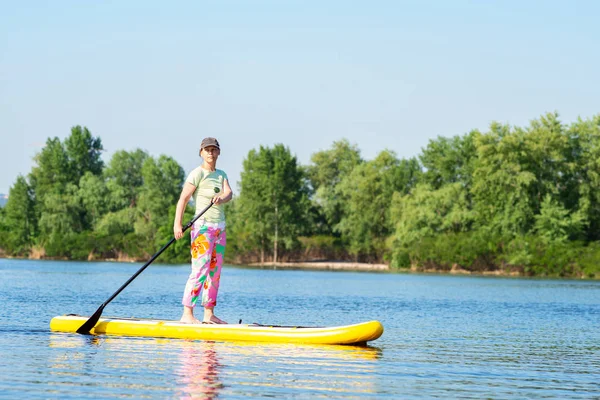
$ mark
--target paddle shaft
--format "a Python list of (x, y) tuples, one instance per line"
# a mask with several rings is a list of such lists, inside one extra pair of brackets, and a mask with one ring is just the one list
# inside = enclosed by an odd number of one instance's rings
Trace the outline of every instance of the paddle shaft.
[[(170, 241), (166, 244), (156, 253), (131, 277), (114, 293), (100, 306), (97, 310), (77, 331), (77, 333), (84, 334), (89, 334), (91, 330), (96, 324), (100, 318), (101, 315), (104, 308), (141, 273), (157, 258), (176, 240), (174, 236)], [(212, 202), (192, 219), (182, 230), (183, 233), (192, 226), (213, 204)]]

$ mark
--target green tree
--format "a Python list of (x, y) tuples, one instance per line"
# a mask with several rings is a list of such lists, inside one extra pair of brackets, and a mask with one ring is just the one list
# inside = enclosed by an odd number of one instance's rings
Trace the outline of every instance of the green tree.
[(572, 144), (572, 150), (567, 161), (576, 166), (571, 176), (570, 185), (565, 185), (561, 188), (563, 193), (567, 196), (565, 203), (568, 210), (578, 209), (584, 214), (587, 225), (584, 238), (588, 241), (600, 241), (600, 114), (588, 120), (580, 119), (569, 127), (569, 138)]
[(145, 214), (145, 218), (149, 220), (154, 220), (159, 226), (167, 222), (170, 217), (168, 214), (168, 209), (177, 203), (185, 177), (183, 169), (173, 158), (162, 155), (156, 160), (152, 157), (147, 158), (144, 163), (142, 168), (143, 184), (141, 188), (138, 208)]
[(145, 151), (138, 149), (132, 152), (121, 150), (114, 153), (108, 165), (104, 170), (104, 175), (109, 193), (108, 201), (110, 210), (115, 211), (127, 207), (136, 207), (139, 194), (144, 183), (142, 171), (142, 167), (148, 156)]
[(69, 250), (66, 246), (69, 240), (77, 234), (82, 232), (84, 227), (81, 217), (83, 210), (77, 194), (78, 190), (77, 186), (67, 183), (64, 193), (54, 192), (46, 194), (44, 198), (43, 211), (39, 220), (40, 238), (40, 243), (46, 250), (46, 254), (50, 256), (69, 256)]
[(421, 173), (420, 165), (416, 159), (402, 160), (397, 159), (395, 153), (386, 150), (381, 152), (375, 159), (358, 165), (339, 185), (339, 192), (342, 196), (343, 206), (343, 216), (339, 224), (335, 227), (349, 244), (349, 252), (354, 255), (356, 259), (375, 260), (381, 260), (386, 253), (385, 241), (394, 228), (394, 224), (390, 217), (390, 204), (395, 191), (404, 194), (408, 193), (417, 182)]
[(277, 263), (280, 244), (286, 249), (292, 248), (297, 242), (297, 237), (307, 230), (306, 217), (309, 213), (310, 206), (308, 196), (309, 188), (302, 169), (298, 165), (296, 157), (291, 154), (288, 148), (278, 143), (273, 148), (269, 148), (261, 146), (259, 150), (251, 150), (243, 163), (244, 168), (242, 172), (240, 185), (241, 189), (239, 197), (236, 201), (236, 224), (244, 224), (243, 228), (239, 226), (235, 227), (236, 232), (251, 231), (250, 240), (246, 248), (259, 250), (262, 262), (269, 243), (272, 243), (273, 261)]
[(26, 254), (33, 242), (35, 231), (35, 216), (33, 198), (31, 190), (26, 180), (23, 176), (19, 176), (14, 185), (10, 188), (8, 201), (2, 211), (2, 216), (0, 226), (2, 233), (0, 240), (0, 246), (10, 254), (17, 255), (22, 255)]
[(92, 137), (88, 129), (77, 126), (72, 128), (70, 136), (62, 143), (58, 138), (48, 139), (45, 146), (35, 157), (36, 165), (30, 175), (30, 180), (33, 191), (36, 207), (36, 217), (40, 231), (38, 239), (42, 245), (51, 247), (51, 253), (58, 255), (64, 255), (68, 251), (60, 245), (66, 242), (66, 238), (76, 233), (81, 233), (87, 228), (86, 213), (80, 202), (78, 194), (78, 186), (82, 177), (87, 173), (98, 176), (102, 170), (103, 164), (99, 157), (102, 147), (100, 139)]
[(133, 208), (125, 208), (120, 210), (106, 213), (98, 222), (95, 229), (95, 232), (103, 236), (108, 236), (123, 237), (134, 232), (134, 223), (137, 217), (137, 210)]
[(71, 129), (71, 135), (65, 139), (64, 143), (66, 152), (69, 162), (70, 181), (77, 184), (83, 176), (88, 172), (94, 175), (101, 175), (104, 166), (101, 155), (103, 148), (100, 138), (93, 137), (90, 132), (86, 127), (76, 126)]
[(85, 229), (93, 230), (101, 218), (105, 215), (108, 210), (108, 191), (104, 180), (101, 175), (95, 175), (88, 170), (80, 179), (77, 196), (81, 202), (84, 213), (84, 225)]
[(482, 135), (476, 139), (478, 156), (473, 175), (473, 193), (476, 209), (480, 224), (494, 231), (500, 232), (508, 237), (525, 234), (531, 227), (534, 220), (535, 208), (530, 200), (530, 191), (536, 180), (535, 174), (524, 168), (523, 158), (528, 157), (525, 141), (526, 132), (517, 127), (512, 133), (510, 126), (493, 123), (488, 134)]
[[(162, 155), (156, 160), (152, 157), (148, 157), (144, 162), (142, 169), (143, 184), (141, 188), (137, 207), (138, 217), (135, 222), (135, 232), (141, 237), (149, 252), (162, 242), (164, 238), (156, 235), (157, 231), (164, 226), (171, 228), (176, 204), (180, 194), (184, 179), (184, 170), (173, 158)], [(172, 229), (168, 229), (169, 237), (172, 237)]]
[(475, 213), (469, 208), (468, 192), (460, 182), (446, 184), (442, 188), (435, 190), (428, 184), (419, 184), (410, 194), (402, 195), (397, 191), (394, 195), (391, 208), (391, 219), (396, 223), (394, 237), (396, 246), (409, 246), (416, 241), (426, 237), (431, 237), (446, 233), (452, 233), (465, 232), (470, 230), (475, 220)]
[(574, 238), (578, 237), (584, 227), (585, 217), (583, 213), (579, 211), (571, 213), (555, 200), (548, 193), (542, 203), (541, 209), (540, 213), (535, 216), (535, 225), (534, 229), (535, 233), (547, 243), (558, 242), (565, 242), (570, 238)]
[(573, 152), (572, 141), (564, 126), (559, 122), (557, 114), (547, 114), (538, 120), (534, 120), (527, 129), (507, 127), (493, 122), (489, 134), (477, 136), (476, 143), (478, 155), (473, 175), (473, 194), (481, 225), (489, 229), (500, 232), (507, 238), (528, 234), (533, 230), (536, 218), (541, 211), (543, 199), (548, 195), (570, 212), (578, 205), (578, 199), (572, 195), (577, 193), (576, 186), (576, 164), (570, 159)]
[(311, 158), (312, 164), (307, 169), (307, 174), (311, 184), (315, 191), (314, 199), (323, 211), (325, 218), (330, 229), (335, 226), (341, 221), (343, 213), (343, 205), (339, 191), (339, 183), (352, 172), (355, 167), (363, 162), (361, 158), (360, 153), (356, 145), (351, 145), (346, 139), (334, 142), (331, 149), (314, 153)]
[(460, 182), (466, 187), (470, 187), (472, 182), (473, 166), (476, 156), (475, 138), (481, 135), (478, 131), (472, 131), (468, 134), (463, 136), (456, 136), (452, 138), (439, 137), (435, 140), (430, 140), (429, 144), (423, 151), (419, 158), (425, 170), (423, 176), (421, 177), (422, 181), (430, 185), (434, 189), (438, 189), (445, 185)]
[(67, 184), (70, 180), (69, 173), (69, 159), (64, 147), (59, 138), (56, 137), (47, 139), (46, 146), (33, 158), (37, 165), (32, 168), (29, 179), (36, 198), (37, 204), (43, 204), (43, 200), (46, 194), (52, 192), (59, 193), (64, 192)]

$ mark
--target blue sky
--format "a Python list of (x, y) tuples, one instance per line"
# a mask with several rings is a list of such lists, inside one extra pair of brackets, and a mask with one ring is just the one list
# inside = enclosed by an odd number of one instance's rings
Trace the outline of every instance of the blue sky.
[(204, 136), (217, 136), (223, 148), (218, 167), (225, 170), (236, 188), (244, 157), (254, 147), (284, 143), (306, 165), (314, 152), (330, 148), (333, 141), (345, 138), (357, 145), (367, 160), (387, 148), (401, 157), (416, 157), (432, 137), (461, 135), (474, 128), (486, 130), (492, 120), (523, 126), (547, 111), (558, 111), (565, 123), (600, 113), (600, 53), (597, 49), (600, 42), (600, 1), (463, 1), (298, 1), (294, 0), (186, 1), (0, 1), (0, 193), (6, 193), (19, 174), (27, 175), (34, 164), (32, 159), (49, 137), (65, 138), (73, 125), (85, 125), (104, 142), (106, 163), (115, 151), (141, 148), (155, 156), (165, 154), (176, 159), (188, 172), (199, 164), (197, 149)]

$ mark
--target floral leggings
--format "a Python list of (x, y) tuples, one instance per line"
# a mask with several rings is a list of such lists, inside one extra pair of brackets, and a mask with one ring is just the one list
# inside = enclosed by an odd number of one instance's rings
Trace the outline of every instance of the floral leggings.
[(210, 223), (200, 220), (193, 225), (191, 233), (191, 241), (192, 271), (188, 279), (184, 292), (182, 303), (185, 306), (194, 307), (201, 292), (202, 294), (201, 301), (201, 305), (206, 308), (211, 308), (215, 306), (219, 287), (221, 271), (225, 249), (226, 239), (225, 222), (215, 223)]

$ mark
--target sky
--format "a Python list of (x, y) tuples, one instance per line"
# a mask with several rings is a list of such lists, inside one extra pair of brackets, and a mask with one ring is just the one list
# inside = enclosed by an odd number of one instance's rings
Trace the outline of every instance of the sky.
[(368, 161), (387, 148), (402, 158), (417, 157), (432, 138), (462, 135), (473, 129), (487, 130), (492, 120), (522, 127), (546, 112), (558, 112), (565, 124), (600, 113), (600, 23), (600, 1), (471, 0), (433, 1), (274, 0), (164, 1), (0, 0), (0, 193), (7, 193), (19, 174), (26, 176), (35, 164), (33, 159), (50, 137), (67, 138), (73, 125), (83, 125), (103, 141), (103, 160), (108, 163), (114, 151), (143, 149), (153, 156), (166, 155), (174, 158), (188, 173), (199, 164), (198, 147), (205, 136), (217, 137), (223, 147), (217, 167), (226, 171), (235, 191), (244, 159), (250, 150), (283, 142), (304, 166), (315, 152), (330, 149), (334, 141), (346, 139), (357, 146)]

